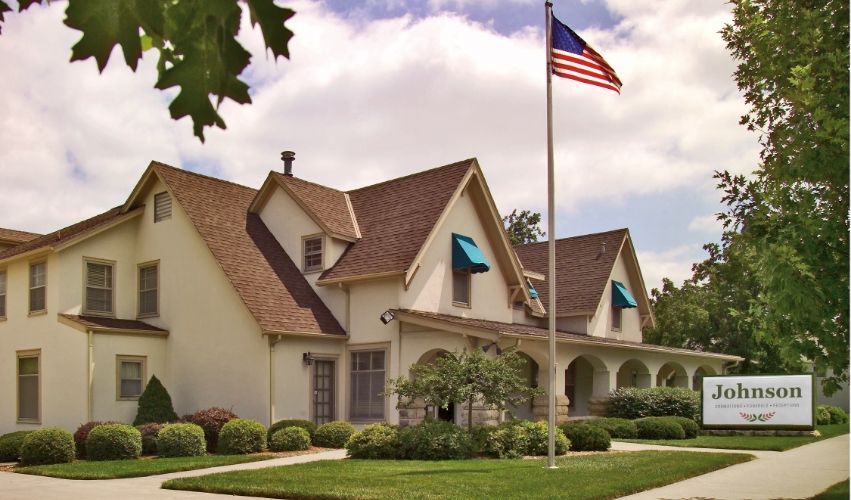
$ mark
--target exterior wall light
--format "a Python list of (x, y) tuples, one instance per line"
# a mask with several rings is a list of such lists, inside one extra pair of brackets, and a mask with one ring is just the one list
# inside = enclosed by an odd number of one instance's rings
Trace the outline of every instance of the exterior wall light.
[(380, 315), (380, 319), (382, 323), (386, 325), (394, 319), (395, 319), (395, 315), (390, 311), (388, 310), (386, 311)]
[(313, 362), (315, 359), (311, 353), (312, 352), (305, 352), (307, 353), (303, 353), (303, 363), (305, 366), (309, 366), (313, 364)]

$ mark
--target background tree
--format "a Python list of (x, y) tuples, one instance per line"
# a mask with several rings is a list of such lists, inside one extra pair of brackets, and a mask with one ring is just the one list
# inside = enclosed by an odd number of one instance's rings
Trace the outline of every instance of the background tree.
[(410, 370), (410, 378), (404, 376), (388, 380), (387, 395), (395, 394), (399, 396), (399, 407), (404, 407), (418, 398), (428, 404), (447, 409), (450, 404), (467, 404), (468, 428), (472, 427), (473, 402), (480, 401), (487, 406), (504, 410), (507, 404), (518, 405), (540, 394), (541, 390), (529, 387), (526, 380), (522, 375), (526, 360), (514, 351), (505, 351), (495, 357), (488, 357), (481, 350), (475, 349), (469, 352), (465, 351), (445, 354), (438, 357), (433, 363), (413, 365)]
[[(278, 6), (269, 0), (125, 0), (69, 0), (64, 24), (82, 32), (82, 37), (72, 48), (71, 61), (94, 58), (100, 71), (104, 70), (115, 45), (120, 45), (127, 65), (135, 71), (144, 51), (153, 49), (159, 52), (157, 90), (179, 87), (180, 91), (169, 107), (172, 118), (177, 120), (185, 116), (192, 117), (194, 135), (204, 142), (203, 127), (214, 125), (225, 130), (225, 122), (218, 113), (218, 107), (226, 98), (242, 104), (250, 103), (249, 86), (238, 77), (249, 64), (251, 54), (236, 40), (242, 15), (241, 2), (247, 7), (252, 25), (259, 25), (266, 46), (275, 57), (289, 57), (288, 44), (293, 34), (284, 24), (295, 12)], [(18, 0), (19, 12), (46, 0)], [(12, 10), (6, 0), (0, 0), (0, 23), (4, 22), (4, 14)]]
[(540, 227), (541, 219), (541, 214), (537, 212), (532, 212), (528, 210), (523, 210), (518, 214), (516, 208), (508, 215), (503, 218), (504, 227), (507, 234), (512, 245), (515, 245), (538, 242), (538, 238), (547, 235)]

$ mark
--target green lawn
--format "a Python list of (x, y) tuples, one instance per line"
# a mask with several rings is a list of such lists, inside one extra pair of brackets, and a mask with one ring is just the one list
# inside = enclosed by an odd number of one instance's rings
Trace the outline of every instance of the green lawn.
[(847, 500), (849, 497), (849, 479), (832, 486), (820, 494), (813, 498), (813, 500)]
[(783, 451), (824, 439), (849, 433), (849, 424), (836, 424), (834, 425), (816, 426), (820, 433), (821, 437), (807, 436), (700, 436), (692, 439), (673, 440), (617, 439), (621, 441), (646, 444), (653, 444), (680, 447), (688, 447), (751, 450)]
[(429, 462), (423, 461), (361, 460), (322, 461), (304, 464), (176, 479), (165, 482), (163, 488), (289, 499), (375, 499), (398, 498), (425, 499), (473, 499), (596, 498), (613, 498), (656, 487), (752, 459), (752, 455), (679, 452), (643, 451), (628, 453), (610, 453), (557, 458), (558, 469), (547, 470), (545, 460), (489, 460), (485, 459)]
[(64, 464), (22, 467), (15, 468), (14, 472), (68, 479), (110, 479), (146, 476), (213, 467), (265, 460), (276, 457), (265, 454), (254, 454), (252, 455), (213, 455), (194, 457), (181, 457), (132, 460), (100, 461), (76, 461), (72, 463)]

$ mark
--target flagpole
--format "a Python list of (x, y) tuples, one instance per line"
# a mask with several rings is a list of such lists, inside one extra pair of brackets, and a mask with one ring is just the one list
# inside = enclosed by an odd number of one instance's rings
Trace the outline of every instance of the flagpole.
[(552, 11), (552, 4), (549, 0), (545, 3), (546, 35), (546, 62), (547, 126), (547, 138), (548, 170), (547, 174), (548, 188), (548, 285), (549, 294), (548, 315), (549, 322), (548, 397), (548, 468), (555, 468), (555, 403), (556, 353), (555, 338), (556, 316), (555, 257), (555, 241), (554, 237), (555, 229), (553, 136), (552, 129), (552, 92), (551, 88), (552, 72), (552, 29), (551, 25)]

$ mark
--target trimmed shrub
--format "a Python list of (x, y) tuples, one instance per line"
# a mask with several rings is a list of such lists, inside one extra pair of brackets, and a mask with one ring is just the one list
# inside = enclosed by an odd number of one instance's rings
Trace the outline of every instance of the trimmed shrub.
[(563, 425), (561, 429), (570, 441), (570, 449), (574, 451), (605, 451), (609, 449), (611, 445), (611, 437), (604, 427), (591, 425), (589, 421), (588, 423), (568, 425)]
[(144, 390), (138, 400), (138, 409), (133, 425), (137, 426), (149, 423), (164, 423), (177, 421), (178, 417), (174, 410), (171, 398), (166, 389), (155, 375), (152, 375)]
[(366, 426), (363, 430), (352, 435), (346, 444), (346, 448), (349, 456), (353, 458), (364, 459), (391, 459), (396, 458), (398, 443), (398, 432), (395, 427), (382, 423), (379, 423)]
[(89, 434), (86, 441), (87, 458), (93, 461), (137, 459), (142, 452), (142, 440), (139, 430), (127, 424), (105, 424), (93, 428)]
[(472, 453), (475, 455), (487, 454), (488, 441), (491, 435), (497, 428), (496, 426), (486, 425), (474, 425), (468, 432), (471, 438)]
[(44, 465), (73, 462), (75, 455), (75, 448), (73, 436), (68, 432), (59, 428), (45, 428), (30, 433), (26, 435), (21, 446), (20, 455), (22, 465)]
[(828, 424), (840, 424), (845, 423), (849, 421), (849, 415), (845, 411), (840, 408), (836, 406), (828, 405), (822, 405), (817, 408), (824, 407), (830, 416)]
[(121, 422), (108, 421), (104, 422), (96, 421), (91, 421), (80, 425), (73, 435), (76, 448), (76, 453), (78, 458), (86, 458), (87, 455), (86, 450), (86, 441), (91, 430), (100, 425), (117, 424)]
[(420, 424), (403, 428), (398, 431), (398, 448), (399, 458), (417, 460), (435, 460), (466, 459), (472, 457), (472, 441), (468, 432), (452, 423), (438, 420), (428, 420)]
[(686, 388), (666, 387), (654, 387), (650, 388), (622, 388), (612, 391), (607, 402), (607, 416), (634, 419), (652, 416), (680, 416), (695, 419), (699, 417), (700, 407), (700, 393)]
[(632, 420), (614, 417), (606, 417), (604, 418), (589, 419), (584, 421), (588, 425), (601, 428), (607, 431), (611, 438), (632, 439), (636, 438), (639, 433), (635, 424)]
[(315, 446), (330, 448), (344, 448), (350, 437), (355, 433), (355, 429), (349, 422), (341, 421), (333, 421), (324, 424), (318, 427), (315, 433), (313, 441)]
[[(514, 425), (519, 425), (525, 427), (527, 431), (529, 439), (529, 446), (524, 455), (530, 455), (539, 456), (548, 454), (548, 423), (543, 421), (535, 422), (520, 420)], [(564, 455), (568, 450), (570, 443), (564, 432), (560, 429), (556, 427), (555, 434), (555, 455)]]
[(157, 452), (160, 457), (204, 456), (206, 452), (206, 444), (204, 431), (200, 426), (190, 423), (165, 424), (157, 436)]
[(165, 424), (157, 423), (148, 423), (136, 427), (140, 432), (142, 440), (142, 454), (153, 455), (157, 454), (156, 442), (158, 433)]
[(271, 442), (272, 435), (279, 430), (289, 427), (299, 427), (307, 431), (312, 443), (317, 427), (317, 425), (313, 422), (308, 420), (294, 419), (284, 419), (286, 420), (281, 420), (274, 423), (267, 429), (267, 441)]
[(638, 437), (641, 439), (685, 439), (685, 432), (682, 426), (677, 422), (668, 418), (662, 417), (645, 417), (634, 421), (638, 430)]
[(219, 434), (223, 426), (229, 421), (239, 417), (235, 413), (230, 410), (219, 407), (212, 407), (195, 412), (189, 419), (189, 422), (198, 425), (203, 429), (206, 442), (206, 447), (208, 452), (215, 452), (218, 447)]
[(700, 427), (698, 423), (693, 420), (689, 418), (676, 416), (671, 416), (669, 417), (664, 417), (670, 419), (678, 423), (683, 429), (685, 434), (685, 438), (688, 439), (696, 438), (700, 432)]
[(17, 431), (0, 436), (0, 462), (5, 462), (18, 461), (20, 457), (20, 451), (25, 437), (33, 431)]
[(219, 435), (218, 448), (218, 453), (223, 454), (244, 454), (260, 452), (266, 447), (266, 428), (258, 422), (248, 419), (240, 419), (236, 418), (229, 421), (223, 426)]
[(816, 423), (819, 425), (829, 425), (831, 422), (831, 415), (828, 410), (826, 405), (819, 405), (816, 409)]
[(301, 427), (292, 426), (276, 430), (269, 442), (269, 446), (272, 451), (286, 451), (307, 450), (311, 444), (310, 437), (308, 431)]
[(509, 423), (498, 426), (488, 437), (487, 443), (485, 447), (485, 454), (499, 458), (520, 458), (526, 455), (530, 445), (530, 440), (529, 433), (526, 427)]

